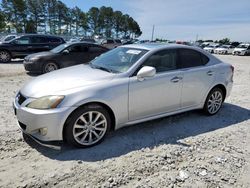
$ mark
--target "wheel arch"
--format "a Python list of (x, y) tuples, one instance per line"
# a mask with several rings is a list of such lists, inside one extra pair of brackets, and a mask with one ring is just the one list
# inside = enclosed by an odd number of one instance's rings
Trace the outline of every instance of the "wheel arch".
[(217, 84), (210, 88), (206, 96), (207, 99), (207, 97), (211, 91), (215, 88), (220, 88), (222, 90), (223, 94), (223, 103), (227, 95), (227, 90), (224, 84), (218, 83), (220, 84)]
[(110, 115), (111, 121), (111, 131), (115, 130), (116, 120), (115, 115), (113, 111), (110, 106), (109, 106), (106, 104), (102, 102), (96, 101), (92, 101), (94, 102), (88, 102), (79, 106), (70, 113), (65, 122), (63, 126), (62, 135), (63, 140), (66, 140), (65, 130), (67, 125), (70, 120), (72, 115), (78, 110), (85, 107), (86, 106), (93, 105), (97, 105), (101, 106), (107, 110)]
[(13, 55), (11, 51), (9, 49), (1, 48), (0, 51), (7, 51), (10, 55), (12, 59)]

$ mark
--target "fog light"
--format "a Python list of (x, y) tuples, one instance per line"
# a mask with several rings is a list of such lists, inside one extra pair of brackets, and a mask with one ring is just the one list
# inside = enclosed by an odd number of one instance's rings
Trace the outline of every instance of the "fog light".
[(41, 128), (40, 130), (39, 128), (39, 133), (43, 136), (45, 136), (47, 133), (47, 128)]

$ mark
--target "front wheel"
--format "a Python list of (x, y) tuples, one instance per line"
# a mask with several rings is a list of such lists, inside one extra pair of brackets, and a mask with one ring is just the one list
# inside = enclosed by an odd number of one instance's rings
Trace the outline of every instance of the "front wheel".
[(90, 105), (82, 108), (76, 111), (70, 118), (70, 120), (66, 126), (65, 133), (66, 140), (71, 144), (76, 146), (79, 147), (90, 147), (95, 145), (101, 142), (109, 131), (111, 126), (111, 120), (109, 115), (107, 111), (102, 106), (96, 105)]
[(52, 62), (48, 62), (44, 64), (46, 65), (43, 66), (43, 73), (46, 73), (54, 71), (58, 69), (59, 69), (59, 67), (56, 63)]
[(222, 105), (224, 98), (222, 90), (219, 88), (215, 88), (213, 89), (212, 89), (208, 95), (203, 109), (207, 115), (215, 115), (220, 109)]
[(0, 62), (6, 63), (11, 61), (11, 56), (9, 52), (7, 51), (0, 51)]

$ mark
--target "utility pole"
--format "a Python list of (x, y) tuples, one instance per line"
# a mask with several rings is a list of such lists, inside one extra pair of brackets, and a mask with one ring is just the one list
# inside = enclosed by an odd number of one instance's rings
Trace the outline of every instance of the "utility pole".
[(154, 26), (153, 24), (152, 34), (151, 41), (153, 41), (154, 37), (155, 24)]
[(198, 33), (196, 36), (196, 41), (195, 42), (199, 41), (198, 40)]

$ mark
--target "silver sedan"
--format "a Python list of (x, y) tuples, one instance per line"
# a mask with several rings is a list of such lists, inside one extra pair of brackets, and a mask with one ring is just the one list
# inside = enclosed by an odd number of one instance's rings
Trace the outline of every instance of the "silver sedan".
[(230, 94), (233, 81), (233, 74), (234, 68), (229, 64), (223, 62), (201, 49), (180, 45), (140, 44), (136, 45), (129, 45), (116, 48), (100, 56), (94, 60), (88, 65), (80, 65), (55, 71), (38, 77), (32, 80), (21, 88), (14, 100), (14, 109), (20, 126), (22, 131), (42, 143), (46, 142), (64, 140), (78, 147), (85, 147), (92, 146), (102, 141), (109, 131), (119, 129), (121, 127), (196, 109), (203, 109), (206, 114), (213, 115), (217, 113), (221, 107), (226, 97)]

